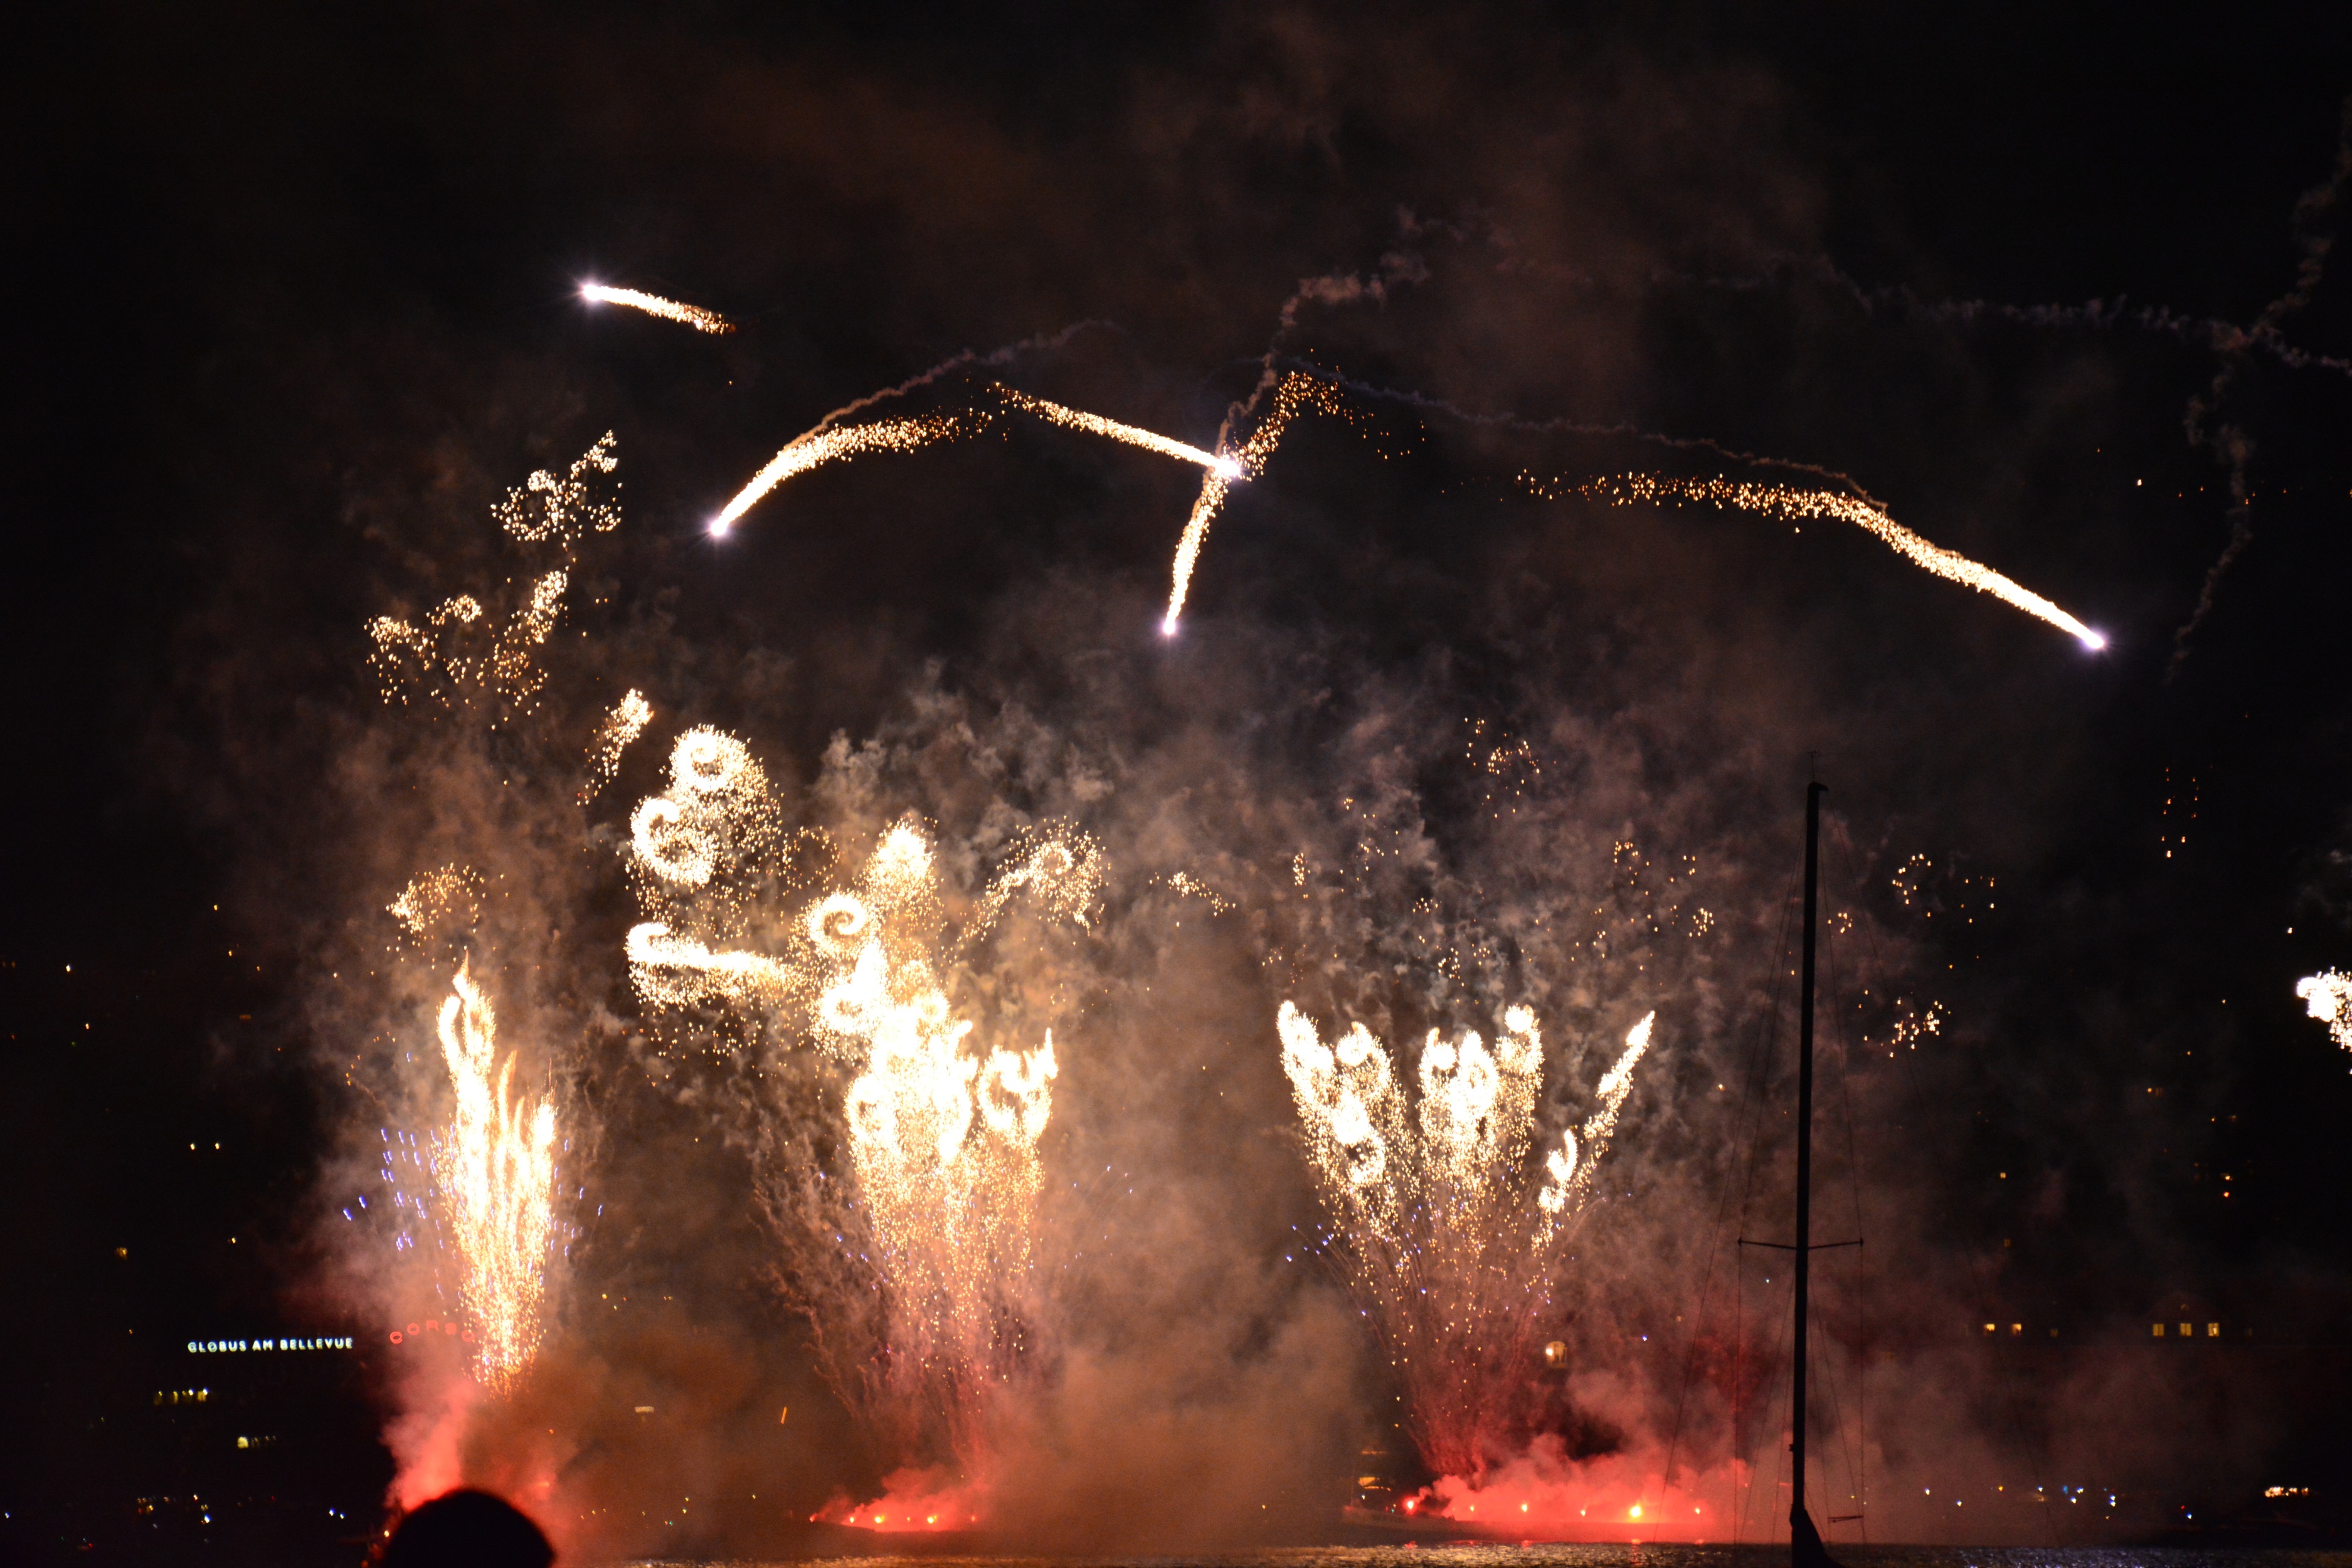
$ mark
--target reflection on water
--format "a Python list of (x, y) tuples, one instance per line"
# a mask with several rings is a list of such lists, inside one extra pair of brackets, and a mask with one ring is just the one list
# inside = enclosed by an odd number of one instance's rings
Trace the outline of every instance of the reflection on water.
[[(1787, 1544), (1738, 1546), (1463, 1543), (1435, 1546), (1293, 1548), (1224, 1554), (1155, 1557), (882, 1556), (803, 1559), (784, 1563), (646, 1559), (629, 1568), (1763, 1568), (1788, 1563)], [(2268, 1548), (2153, 1547), (2050, 1548), (1878, 1547), (1842, 1544), (1833, 1549), (1843, 1568), (2352, 1568), (2352, 1552)]]

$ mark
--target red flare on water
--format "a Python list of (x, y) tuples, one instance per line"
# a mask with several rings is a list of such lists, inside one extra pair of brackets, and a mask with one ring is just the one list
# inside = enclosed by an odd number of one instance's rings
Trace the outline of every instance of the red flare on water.
[(862, 1503), (838, 1498), (813, 1517), (813, 1521), (888, 1534), (909, 1533), (940, 1533), (978, 1529), (986, 1516), (986, 1490), (981, 1483), (957, 1480), (943, 1469), (902, 1468), (885, 1477), (883, 1496)]

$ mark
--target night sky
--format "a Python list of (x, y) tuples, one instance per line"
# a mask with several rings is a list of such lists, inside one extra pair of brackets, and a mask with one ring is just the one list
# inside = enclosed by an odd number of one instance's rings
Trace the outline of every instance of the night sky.
[[(1943, 1032), (1859, 1089), (1872, 1133), (1837, 1182), (1881, 1183), (1891, 1269), (1918, 1283), (1896, 1337), (1946, 1400), (1908, 1417), (1976, 1453), (2084, 1452), (2101, 1411), (2020, 1414), (2004, 1376), (1936, 1351), (1932, 1334), (1999, 1313), (2116, 1346), (2179, 1302), (2300, 1348), (2231, 1398), (2195, 1380), (2108, 1414), (2173, 1426), (2194, 1461), (2114, 1460), (2149, 1486), (2217, 1498), (2281, 1473), (2345, 1483), (2352, 1062), (2293, 995), (2296, 977), (2352, 962), (2351, 292), (2330, 249), (2352, 197), (2352, 18), (2339, 6), (2137, 7), (1037, 5), (940, 16), (707, 4), (658, 7), (77, 7), (15, 58), (7, 135), (6, 813), (0, 1415), (12, 1511), (141, 1491), (98, 1417), (153, 1387), (184, 1339), (261, 1330), (377, 1334), (388, 1309), (334, 1228), (364, 1099), (339, 1065), (447, 984), (352, 991), (394, 948), (383, 907), (432, 840), (416, 801), (446, 775), (380, 701), (363, 624), (511, 573), (488, 511), (507, 488), (617, 433), (626, 528), (598, 563), (570, 715), (639, 684), (667, 718), (739, 729), (793, 789), (812, 785), (835, 734), (920, 754), (948, 708), (996, 745), (1020, 714), (1120, 784), (1099, 831), (1142, 873), (1242, 865), (1292, 828), (1338, 841), (1361, 777), (1394, 780), (1493, 930), (1622, 835), (1706, 862), (1728, 934), (1660, 1007), (1689, 1046), (1627, 1115), (1627, 1163), (1657, 1195), (1594, 1251), (1708, 1216), (1740, 1131), (1689, 1100), (1749, 1048), (1812, 752), (1832, 791), (1831, 902), (1862, 912), (1852, 973), (1943, 1009)], [(1299, 433), (1213, 532), (1181, 639), (1156, 631), (1190, 472), (1041, 426), (795, 480), (717, 545), (700, 525), (779, 446), (830, 411), (950, 358), (1070, 331), (986, 374), (1204, 446), (1269, 362), (1391, 391)], [(681, 1082), (583, 1048), (552, 1066), (596, 1113), (611, 1221), (583, 1224), (579, 1290), (670, 1290), (669, 1348), (714, 1335), (763, 1404), (825, 1405), (769, 1275), (758, 1221)], [(1092, 1005), (1116, 1017), (1146, 972), (1192, 978), (1173, 1017), (1250, 1112), (1194, 1104), (1193, 1058), (1067, 1090), (1115, 1148), (1150, 1181), (1226, 1147), (1237, 1173), (1286, 1169), (1260, 936), (1118, 959)], [(1660, 437), (1849, 474), (1904, 523), (2047, 595), (2108, 636), (2104, 655), (1831, 524), (1538, 501), (1514, 477), (1755, 471)], [(560, 846), (566, 890), (532, 930), (578, 922), (562, 1010), (627, 1016), (625, 879)], [(1544, 760), (1548, 838), (1475, 830), (1481, 783), (1450, 768), (1475, 723)], [(807, 1417), (823, 1449), (757, 1452), (814, 1501), (876, 1471), (836, 1409)], [(1248, 1279), (1315, 1210), (1297, 1173), (1211, 1250)], [(583, 279), (649, 289), (725, 312), (727, 338), (579, 304)], [(958, 832), (975, 786), (908, 766), (902, 805)], [(1626, 1335), (1655, 1305), (1620, 1260), (1580, 1322)], [(1329, 1284), (1256, 1289), (1254, 1322), (1299, 1325)], [(663, 739), (599, 808), (622, 841)], [(1065, 1520), (1048, 1544), (1150, 1544)], [(1386, 1395), (1354, 1373), (1329, 1430)], [(1264, 1425), (1278, 1397), (1233, 1394), (1232, 1426)], [(949, 376), (905, 409), (950, 408), (974, 384)], [(356, 1495), (373, 1501), (390, 1461), (360, 1451)]]

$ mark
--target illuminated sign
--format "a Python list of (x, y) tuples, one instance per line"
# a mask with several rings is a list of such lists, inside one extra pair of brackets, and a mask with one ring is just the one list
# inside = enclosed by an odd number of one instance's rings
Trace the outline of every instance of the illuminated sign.
[(353, 1338), (344, 1337), (298, 1337), (191, 1341), (185, 1345), (189, 1353), (220, 1353), (348, 1350), (353, 1348)]
[(467, 1345), (476, 1342), (476, 1331), (470, 1327), (462, 1328), (455, 1320), (446, 1321), (427, 1318), (420, 1324), (412, 1321), (404, 1329), (394, 1328), (388, 1332), (389, 1343), (397, 1345), (424, 1337), (441, 1335), (460, 1339)]

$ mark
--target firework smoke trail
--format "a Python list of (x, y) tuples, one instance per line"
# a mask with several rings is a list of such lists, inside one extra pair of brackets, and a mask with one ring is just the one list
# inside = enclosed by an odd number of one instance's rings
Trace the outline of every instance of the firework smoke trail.
[(2318, 229), (2315, 221), (2339, 214), (2347, 185), (2352, 185), (2352, 110), (2340, 118), (2336, 163), (2327, 178), (2301, 194), (2292, 213), (2291, 228), (2301, 254), (2293, 286), (2263, 307), (2251, 329), (2215, 339), (2215, 348), (2225, 357), (2206, 392), (2189, 399), (2186, 426), (2192, 445), (2208, 447), (2228, 473), (2230, 536), (2207, 573), (2189, 618), (2175, 631), (2175, 650), (2168, 669), (2168, 679), (2177, 675), (2188, 654), (2189, 642), (2212, 611), (2222, 581), (2252, 540), (2251, 468), (2257, 446), (2248, 430), (2227, 416), (2227, 404), (2234, 383), (2250, 357), (2246, 351), (2257, 342), (2282, 344), (2281, 322), (2309, 307), (2324, 279), (2326, 266), (2339, 236)]
[[(634, 868), (646, 920), (629, 931), (626, 952), (638, 993), (656, 1005), (723, 1005), (795, 1020), (846, 1081), (838, 1102), (857, 1204), (835, 1213), (813, 1199), (782, 1205), (825, 1220), (805, 1233), (779, 1235), (789, 1252), (831, 1247), (866, 1257), (863, 1277), (823, 1258), (792, 1271), (838, 1390), (909, 1449), (935, 1434), (969, 1469), (978, 1460), (978, 1425), (989, 1391), (1014, 1376), (1032, 1286), (1032, 1248), (1042, 1174), (1037, 1154), (1059, 1068), (1051, 1030), (1028, 1047), (980, 1045), (945, 989), (951, 962), (960, 967), (1017, 894), (1048, 915), (1085, 921), (1100, 887), (1099, 856), (1089, 840), (1066, 829), (1039, 834), (987, 888), (961, 934), (947, 941), (935, 851), (920, 829), (903, 822), (884, 831), (856, 879), (807, 898), (786, 918), (784, 951), (773, 954), (725, 945), (750, 924), (750, 908), (733, 889), (771, 875), (792, 880), (780, 851), (819, 848), (814, 834), (783, 839), (763, 772), (740, 742), (716, 730), (694, 729), (677, 742), (668, 793), (643, 801), (632, 817)], [(804, 1189), (824, 1173), (803, 1169), (775, 1173)], [(863, 1303), (878, 1287), (887, 1300), (879, 1326)], [(871, 1235), (871, 1251), (842, 1239), (862, 1228)]]
[(462, 1263), (461, 1295), (477, 1325), (477, 1361), (482, 1383), (495, 1390), (508, 1388), (528, 1365), (539, 1342), (546, 1264), (553, 1234), (555, 1113), (551, 1100), (517, 1098), (512, 1089), (517, 1056), (498, 1053), (492, 1004), (470, 975), (470, 963), (461, 964), (438, 1018), (438, 1033), (457, 1103), (453, 1119), (433, 1145), (432, 1163), (441, 1216)]
[(2335, 1044), (2352, 1051), (2352, 975), (2332, 969), (2297, 981), (2294, 994), (2306, 1003), (2308, 1016), (2327, 1025)]
[(1823, 519), (1861, 527), (1923, 570), (1994, 597), (2075, 637), (2086, 650), (2097, 652), (2108, 646), (2105, 637), (2057, 605), (1988, 566), (1929, 542), (1897, 522), (1874, 502), (1830, 490), (1806, 489), (1725, 479), (1683, 479), (1631, 474), (1568, 488), (1520, 477), (1532, 494), (1549, 500), (1566, 494), (1587, 496), (1622, 506), (1688, 500), (1783, 520)]
[(1581, 1148), (1571, 1132), (1544, 1163), (1544, 1184), (1530, 1194), (1527, 1168), (1545, 1053), (1531, 1009), (1509, 1006), (1492, 1048), (1473, 1030), (1450, 1042), (1432, 1029), (1417, 1056), (1417, 1096), (1409, 1100), (1388, 1049), (1359, 1022), (1327, 1047), (1315, 1022), (1286, 1000), (1276, 1025), (1317, 1184), (1343, 1239), (1342, 1259), (1353, 1292), (1369, 1311), (1406, 1394), (1406, 1428), (1425, 1462), (1444, 1476), (1475, 1477), (1522, 1439), (1536, 1345), (1551, 1324), (1553, 1277), (1651, 1034), (1654, 1013), (1628, 1033), (1625, 1052), (1598, 1089), (1601, 1105), (1585, 1123)]
[(733, 325), (716, 313), (704, 309), (631, 289), (609, 287), (593, 283), (583, 283), (578, 290), (583, 302), (619, 305), (693, 328), (698, 331), (717, 335), (734, 331)]
[(1371, 401), (1395, 404), (1474, 427), (1501, 430), (1527, 436), (1570, 436), (1624, 438), (1675, 451), (1705, 453), (1726, 461), (1808, 476), (1874, 505), (1874, 498), (1851, 476), (1822, 465), (1738, 449), (1706, 437), (1680, 437), (1651, 430), (1627, 422), (1601, 423), (1562, 417), (1534, 419), (1509, 413), (1474, 409), (1416, 391), (1388, 386), (1335, 372), (1318, 370), (1317, 376), (1340, 391)]

